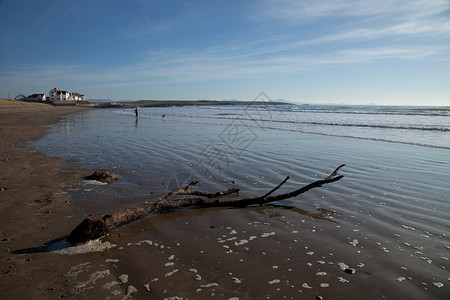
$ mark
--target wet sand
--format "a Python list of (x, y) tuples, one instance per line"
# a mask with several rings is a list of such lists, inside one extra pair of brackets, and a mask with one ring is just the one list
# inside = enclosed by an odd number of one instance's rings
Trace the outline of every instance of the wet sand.
[(39, 247), (43, 248), (47, 242), (65, 235), (71, 229), (68, 221), (74, 213), (70, 198), (65, 191), (69, 188), (78, 186), (88, 171), (60, 163), (58, 158), (45, 156), (30, 149), (27, 145), (28, 141), (41, 138), (48, 130), (44, 126), (58, 122), (64, 115), (86, 109), (78, 107), (54, 107), (44, 104), (30, 104), (18, 102), (0, 101), (0, 222), (0, 299), (32, 299), (59, 298), (62, 293), (61, 268), (72, 265), (65, 258), (46, 253), (39, 253)]
[[(172, 151), (155, 150), (159, 159), (142, 167), (150, 169), (151, 178), (142, 170), (142, 182), (148, 180), (149, 188), (125, 181), (126, 176), (108, 186), (85, 186), (81, 179), (88, 171), (59, 163), (56, 159), (33, 152), (24, 145), (4, 152), (12, 157), (20, 154), (22, 159), (4, 166), (2, 151), (2, 168), (15, 173), (29, 166), (28, 174), (47, 172), (48, 176), (37, 176), (23, 184), (2, 174), (0, 185), (8, 188), (0, 194), (13, 191), (7, 201), (2, 200), (2, 218), (10, 221), (3, 231), (5, 236), (2, 246), (2, 284), (0, 295), (7, 297), (44, 298), (74, 297), (78, 298), (195, 299), (313, 299), (321, 295), (325, 299), (446, 299), (450, 290), (449, 255), (450, 251), (448, 213), (448, 150), (307, 135), (308, 140), (295, 141), (288, 132), (281, 136), (276, 131), (258, 132), (259, 136), (240, 159), (230, 160), (229, 169), (221, 173), (217, 180), (200, 185), (201, 190), (214, 191), (231, 186), (241, 188), (244, 196), (256, 196), (273, 188), (288, 174), (292, 178), (282, 191), (304, 185), (326, 175), (341, 163), (349, 164), (342, 171), (346, 178), (323, 188), (313, 190), (279, 206), (271, 205), (241, 209), (208, 209), (186, 210), (152, 216), (119, 228), (106, 237), (83, 246), (69, 247), (63, 240), (46, 243), (64, 236), (88, 214), (100, 216), (113, 210), (164, 195), (174, 172), (186, 172), (185, 161), (197, 146), (200, 152), (217, 133), (203, 130), (201, 140), (186, 138), (190, 132), (199, 132), (201, 125), (183, 124), (140, 120), (139, 126), (167, 133), (167, 126), (173, 126), (167, 144)], [(3, 124), (26, 124), (11, 113), (8, 118), (1, 118)], [(54, 187), (52, 201), (33, 200), (46, 195), (43, 191)], [(137, 191), (128, 197), (119, 194), (121, 189)], [(35, 164), (22, 165), (21, 161), (34, 158)], [(43, 177), (54, 178), (48, 183), (39, 183)], [(76, 198), (70, 199), (64, 192), (69, 189)], [(38, 138), (42, 132), (34, 136), (27, 136), (24, 140)], [(133, 118), (128, 127), (135, 127)]]

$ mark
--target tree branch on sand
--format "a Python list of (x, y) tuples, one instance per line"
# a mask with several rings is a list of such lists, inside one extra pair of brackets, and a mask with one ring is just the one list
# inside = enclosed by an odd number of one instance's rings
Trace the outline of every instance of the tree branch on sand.
[[(79, 243), (84, 242), (104, 236), (109, 232), (119, 226), (139, 219), (151, 214), (172, 211), (177, 209), (191, 207), (196, 208), (219, 207), (246, 207), (252, 205), (261, 205), (295, 197), (311, 189), (330, 183), (337, 181), (344, 177), (343, 175), (337, 176), (338, 172), (346, 164), (342, 164), (333, 171), (329, 176), (324, 179), (318, 180), (291, 192), (286, 193), (274, 196), (270, 196), (283, 185), (289, 179), (289, 175), (276, 187), (264, 195), (257, 197), (232, 200), (222, 200), (217, 198), (233, 194), (238, 194), (239, 189), (228, 189), (230, 190), (214, 193), (208, 193), (192, 190), (192, 187), (199, 183), (197, 181), (193, 181), (183, 189), (181, 188), (175, 189), (162, 199), (155, 202), (146, 202), (140, 205), (111, 213), (104, 216), (100, 219), (93, 217), (89, 217), (82, 221), (68, 236), (67, 241), (71, 243)], [(185, 195), (196, 196), (195, 198), (191, 198), (174, 201), (175, 197)]]

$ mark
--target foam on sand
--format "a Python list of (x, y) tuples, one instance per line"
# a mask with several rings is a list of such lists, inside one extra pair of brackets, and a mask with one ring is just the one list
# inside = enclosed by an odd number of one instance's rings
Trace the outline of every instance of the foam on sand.
[(99, 252), (112, 248), (116, 247), (116, 245), (109, 242), (103, 242), (99, 240), (92, 240), (86, 243), (74, 245), (71, 244), (64, 239), (49, 246), (48, 251), (51, 252), (64, 255), (71, 255), (82, 254), (92, 252)]

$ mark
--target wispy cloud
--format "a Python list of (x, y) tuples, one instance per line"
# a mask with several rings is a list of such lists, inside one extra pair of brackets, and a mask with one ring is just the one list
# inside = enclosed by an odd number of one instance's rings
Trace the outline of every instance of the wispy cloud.
[[(358, 0), (322, 0), (310, 1), (288, 0), (265, 0), (254, 10), (252, 25), (259, 26), (262, 32), (269, 22), (272, 30), (265, 35), (250, 36), (243, 43), (241, 39), (217, 39), (199, 46), (194, 42), (188, 45), (181, 44), (177, 47), (154, 46), (151, 41), (132, 59), (99, 68), (93, 63), (81, 65), (72, 64), (48, 65), (39, 64), (16, 66), (8, 71), (0, 70), (0, 82), (31, 82), (36, 86), (59, 85), (81, 87), (88, 89), (145, 85), (152, 86), (160, 84), (196, 82), (210, 82), (215, 80), (269, 78), (273, 76), (297, 74), (316, 68), (378, 63), (386, 59), (407, 60), (449, 60), (450, 20), (446, 14), (450, 8), (450, 1), (442, 0)], [(181, 13), (160, 20), (142, 19), (129, 23), (115, 34), (124, 40), (149, 39), (162, 33), (175, 32), (188, 21), (205, 14), (199, 7), (197, 15), (185, 16)], [(322, 30), (310, 30), (319, 23)], [(160, 5), (158, 0), (151, 5)]]
[(385, 17), (402, 19), (406, 17), (412, 17), (416, 18), (434, 15), (442, 13), (449, 9), (450, 3), (446, 0), (382, 0), (378, 1), (368, 0), (321, 0), (313, 1), (291, 0), (264, 0), (256, 11), (260, 17), (257, 19), (261, 20), (261, 14), (266, 18), (279, 19), (287, 21), (303, 22), (326, 17), (350, 17), (354, 16), (361, 17), (375, 16), (379, 18)]
[(435, 50), (433, 48), (425, 47), (401, 48), (397, 48), (383, 47), (382, 48), (360, 49), (350, 49), (341, 51), (342, 57), (349, 57), (352, 61), (359, 62), (369, 62), (380, 59), (392, 58), (413, 60), (416, 59), (420, 59), (435, 54)]
[(113, 86), (146, 85), (219, 80), (224, 79), (262, 78), (276, 74), (287, 74), (318, 67), (331, 66), (329, 65), (372, 63), (379, 60), (388, 58), (405, 59), (420, 59), (434, 54), (433, 50), (426, 47), (393, 48), (383, 47), (382, 48), (360, 49), (350, 49), (328, 53), (324, 55), (301, 55), (293, 54), (262, 57), (257, 56), (253, 57), (248, 56), (243, 59), (237, 59), (232, 55), (223, 55), (223, 52), (179, 53), (159, 53), (152, 61), (142, 62), (130, 65), (99, 70), (98, 69), (72, 65), (56, 66), (22, 66), (20, 70), (0, 75), (5, 80), (17, 79), (28, 80), (46, 86), (56, 77), (60, 80), (70, 82), (74, 86), (82, 86), (88, 88), (104, 88)]
[(302, 42), (305, 43), (320, 43), (339, 40), (364, 39), (372, 39), (395, 36), (428, 35), (433, 35), (447, 37), (450, 33), (450, 20), (447, 15), (450, 8), (450, 1), (446, 0), (382, 0), (378, 1), (368, 0), (328, 0), (308, 1), (286, 0), (267, 0), (256, 10), (259, 17), (254, 19), (258, 21), (276, 20), (280, 22), (300, 23), (306, 26), (315, 26), (313, 22), (318, 22), (326, 18), (339, 20), (340, 27), (328, 27), (332, 33)]

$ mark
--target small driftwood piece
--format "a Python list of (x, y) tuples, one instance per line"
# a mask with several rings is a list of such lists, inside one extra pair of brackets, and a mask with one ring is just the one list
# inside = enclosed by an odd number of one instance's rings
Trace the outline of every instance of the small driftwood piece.
[[(291, 192), (286, 193), (274, 196), (270, 196), (283, 185), (289, 179), (289, 175), (276, 187), (264, 195), (257, 197), (232, 200), (224, 200), (217, 198), (233, 194), (238, 194), (239, 189), (228, 189), (230, 190), (214, 193), (208, 193), (192, 190), (192, 187), (199, 183), (195, 180), (183, 189), (181, 188), (176, 189), (160, 200), (155, 202), (146, 202), (140, 205), (111, 213), (100, 219), (93, 217), (89, 217), (82, 221), (68, 236), (67, 241), (71, 243), (79, 243), (102, 237), (115, 228), (119, 226), (139, 219), (151, 214), (172, 211), (178, 209), (190, 207), (202, 208), (211, 207), (245, 207), (253, 205), (261, 205), (295, 197), (313, 188), (320, 187), (325, 184), (331, 183), (339, 180), (345, 176), (341, 175), (337, 176), (338, 172), (346, 164), (343, 164), (334, 170), (329, 176), (324, 179), (318, 180)], [(175, 197), (185, 195), (196, 196), (198, 197), (173, 201)]]

